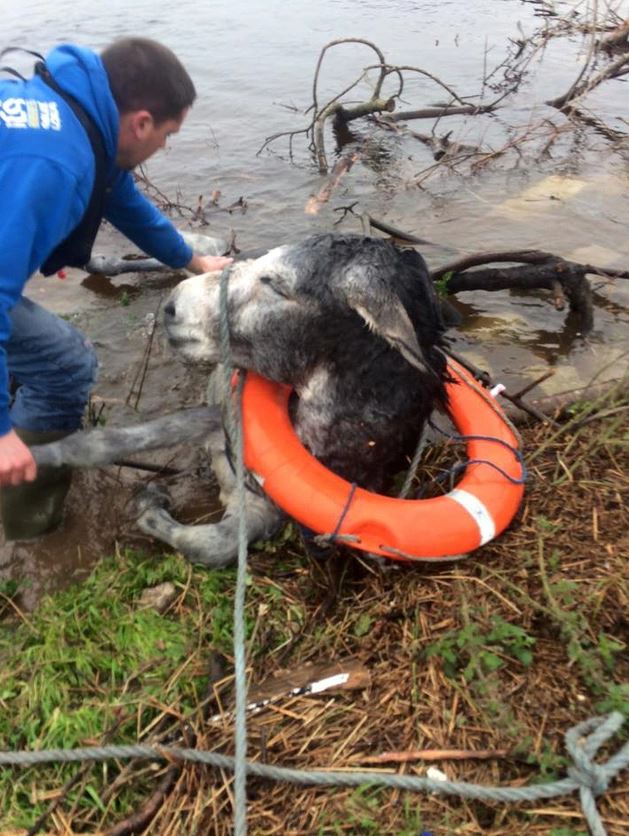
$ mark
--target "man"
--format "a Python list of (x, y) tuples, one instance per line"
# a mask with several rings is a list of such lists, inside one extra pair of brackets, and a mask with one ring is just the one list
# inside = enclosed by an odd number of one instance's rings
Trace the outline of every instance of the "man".
[[(131, 171), (164, 146), (170, 136), (178, 132), (197, 94), (187, 72), (170, 49), (149, 39), (127, 38), (114, 42), (99, 55), (75, 45), (61, 45), (36, 66), (34, 77), (0, 79), (0, 486), (0, 507), (7, 540), (36, 536), (57, 526), (70, 476), (58, 471), (39, 474), (27, 444), (43, 443), (78, 429), (96, 376), (97, 361), (91, 344), (74, 327), (22, 296), (25, 283), (37, 269), (48, 276), (65, 266), (85, 266), (101, 219), (106, 218), (143, 251), (174, 268), (185, 268), (197, 273), (222, 269), (232, 259), (196, 256), (172, 224), (136, 189)], [(12, 403), (9, 393), (9, 376), (17, 387)]]

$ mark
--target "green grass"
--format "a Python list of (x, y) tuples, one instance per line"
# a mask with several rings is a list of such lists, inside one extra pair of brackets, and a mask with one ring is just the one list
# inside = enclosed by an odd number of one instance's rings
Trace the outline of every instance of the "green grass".
[[(37, 610), (19, 623), (0, 622), (0, 750), (67, 748), (95, 744), (107, 739), (117, 743), (134, 743), (169, 705), (177, 705), (177, 713), (193, 712), (206, 696), (210, 655), (216, 651), (231, 655), (234, 575), (231, 569), (210, 573), (194, 570), (181, 557), (157, 559), (127, 552), (102, 562), (88, 579), (74, 587), (43, 600)], [(48, 804), (37, 800), (47, 788), (58, 787), (77, 771), (76, 766), (0, 771), (0, 825), (22, 827), (31, 825)], [(187, 604), (163, 615), (138, 603), (142, 591), (165, 581), (171, 581)], [(68, 793), (79, 806), (105, 808), (100, 796), (112, 774), (111, 767), (95, 766), (90, 782)], [(251, 581), (248, 595), (247, 632), (251, 635), (260, 606), (271, 606), (278, 593), (273, 587), (255, 588)], [(131, 801), (124, 793), (116, 798), (115, 807), (122, 808)], [(278, 641), (285, 641), (288, 633), (277, 632)], [(38, 795), (31, 792), (37, 783)]]
[(426, 658), (440, 657), (445, 674), (453, 679), (460, 671), (467, 682), (503, 667), (506, 662), (516, 660), (527, 668), (532, 662), (535, 639), (527, 634), (522, 628), (505, 620), (498, 616), (492, 616), (489, 625), (485, 627), (471, 620), (458, 630), (452, 630), (445, 634), (436, 642), (430, 644), (425, 651)]

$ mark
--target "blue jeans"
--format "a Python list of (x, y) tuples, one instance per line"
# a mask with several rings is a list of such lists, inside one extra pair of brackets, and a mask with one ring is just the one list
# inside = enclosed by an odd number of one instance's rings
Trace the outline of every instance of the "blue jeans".
[(98, 364), (96, 354), (89, 340), (70, 324), (23, 296), (11, 311), (11, 335), (7, 345), (7, 360), (9, 374), (18, 386), (10, 412), (13, 426), (33, 431), (62, 430), (74, 431), (81, 426), (85, 408), (97, 374)]

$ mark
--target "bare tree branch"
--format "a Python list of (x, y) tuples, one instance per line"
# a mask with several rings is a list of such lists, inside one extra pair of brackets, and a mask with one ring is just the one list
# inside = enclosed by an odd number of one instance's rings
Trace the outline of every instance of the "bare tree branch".
[(567, 105), (571, 104), (591, 91), (605, 80), (616, 77), (621, 69), (629, 64), (629, 54), (624, 54), (614, 61), (605, 69), (592, 78), (579, 84), (575, 82), (567, 92), (561, 96), (546, 102), (547, 105), (554, 107), (560, 110), (565, 111)]

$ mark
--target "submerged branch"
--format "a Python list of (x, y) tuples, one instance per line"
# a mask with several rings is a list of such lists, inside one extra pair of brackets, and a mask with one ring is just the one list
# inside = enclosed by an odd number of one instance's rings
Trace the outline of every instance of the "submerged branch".
[(407, 121), (419, 119), (438, 118), (454, 115), (474, 115), (491, 112), (496, 108), (495, 104), (487, 105), (467, 105), (428, 107), (416, 110), (408, 111), (399, 111), (383, 117), (383, 121), (397, 122), (402, 121)]
[(599, 73), (595, 76), (584, 81), (574, 83), (566, 93), (560, 96), (546, 102), (547, 105), (554, 107), (564, 112), (568, 106), (591, 91), (598, 86), (605, 80), (625, 74), (621, 72), (629, 63), (629, 52), (621, 56), (610, 64), (607, 68)]
[[(578, 315), (581, 333), (587, 333), (593, 326), (592, 289), (585, 276), (590, 274), (611, 278), (629, 278), (629, 271), (614, 270), (573, 262), (543, 251), (528, 250), (506, 252), (480, 253), (467, 256), (440, 268), (432, 273), (433, 281), (441, 283), (444, 291), (449, 294), (474, 290), (494, 291), (508, 289), (534, 290), (539, 289), (551, 291), (557, 309), (562, 310), (567, 299), (571, 310)], [(521, 265), (502, 268), (470, 269), (493, 263), (517, 263)]]
[(304, 210), (305, 214), (314, 215), (328, 202), (334, 190), (338, 185), (342, 178), (351, 168), (355, 161), (360, 157), (360, 150), (356, 150), (337, 161), (328, 179), (316, 195), (312, 195), (308, 200)]
[(585, 271), (581, 265), (570, 264), (560, 259), (541, 264), (500, 268), (479, 269), (463, 273), (455, 273), (448, 278), (445, 287), (447, 293), (454, 294), (465, 291), (478, 290), (493, 291), (509, 289), (531, 290), (542, 289), (552, 291), (556, 309), (562, 310), (565, 304), (564, 293), (569, 302), (570, 309), (579, 315), (581, 334), (590, 331), (593, 326), (593, 312), (590, 286), (585, 277)]

